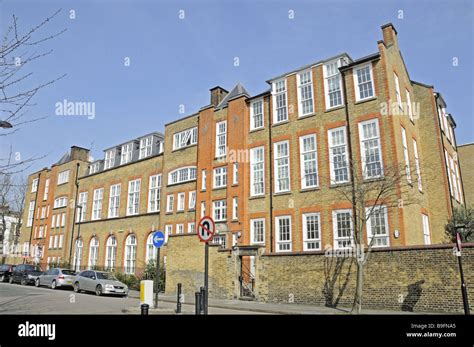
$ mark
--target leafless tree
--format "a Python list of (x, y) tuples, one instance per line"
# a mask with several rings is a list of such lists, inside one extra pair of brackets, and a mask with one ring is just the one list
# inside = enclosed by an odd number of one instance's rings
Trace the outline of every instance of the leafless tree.
[[(49, 22), (59, 15), (62, 10), (59, 9), (38, 24), (24, 31), (20, 29), (19, 20), (13, 13), (11, 22), (2, 39), (0, 49), (0, 121), (8, 123), (12, 126), (11, 130), (0, 132), (0, 138), (17, 133), (22, 126), (46, 118), (42, 116), (27, 116), (28, 110), (34, 106), (33, 99), (39, 91), (61, 79), (64, 75), (39, 83), (31, 82), (34, 72), (29, 69), (32, 63), (51, 54), (53, 50), (43, 50), (44, 44), (62, 34), (66, 29), (61, 30), (53, 34), (46, 34), (42, 33)], [(9, 174), (17, 171), (38, 158), (21, 159), (18, 153), (14, 154), (10, 147), (10, 153), (0, 159), (0, 173)]]
[[(377, 234), (378, 230), (372, 228), (372, 235), (367, 235), (367, 226), (371, 221), (373, 217), (383, 209), (389, 211), (393, 209), (405, 207), (413, 203), (409, 191), (413, 183), (407, 179), (407, 168), (397, 166), (391, 167), (386, 165), (383, 169), (379, 168), (379, 178), (366, 179), (365, 174), (357, 173), (354, 170), (353, 178), (350, 183), (335, 188), (342, 198), (350, 203), (352, 207), (352, 213), (351, 217), (352, 227), (352, 248), (355, 252), (355, 256), (357, 269), (356, 280), (356, 287), (352, 309), (352, 313), (360, 314), (362, 307), (362, 299), (364, 280), (364, 267), (368, 262), (373, 247), (380, 238)], [(416, 177), (410, 172), (412, 178)], [(399, 198), (403, 195), (403, 200)]]

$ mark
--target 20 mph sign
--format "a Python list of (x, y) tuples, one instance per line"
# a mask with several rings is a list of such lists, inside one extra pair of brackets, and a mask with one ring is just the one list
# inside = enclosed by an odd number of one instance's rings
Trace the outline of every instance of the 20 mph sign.
[(212, 218), (207, 216), (205, 216), (199, 221), (198, 230), (198, 236), (202, 242), (209, 242), (213, 238), (215, 231), (215, 224)]

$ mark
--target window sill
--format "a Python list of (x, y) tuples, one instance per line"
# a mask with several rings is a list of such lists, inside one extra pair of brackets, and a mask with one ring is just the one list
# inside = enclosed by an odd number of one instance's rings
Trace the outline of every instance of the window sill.
[(316, 113), (313, 112), (313, 113), (305, 115), (298, 116), (297, 120), (298, 118), (298, 120), (303, 119), (304, 119), (316, 116)]
[(234, 185), (233, 183), (231, 187), (237, 187), (238, 185), (238, 183), (234, 183)]
[(240, 221), (237, 219), (233, 219), (229, 222), (233, 223), (237, 223)]
[(300, 190), (301, 193), (315, 191), (319, 191), (320, 189), (320, 188), (318, 185), (317, 187), (303, 188)]
[(176, 214), (180, 214), (186, 212), (183, 210), (180, 210), (176, 211)]
[(217, 187), (212, 189), (214, 191), (222, 190), (228, 188), (225, 186), (221, 187)]
[(265, 195), (263, 194), (261, 195), (250, 196), (249, 199), (250, 200), (262, 199), (265, 198)]
[(279, 196), (290, 195), (293, 193), (290, 191), (287, 191), (283, 192), (277, 192), (273, 193), (273, 196)]
[(338, 105), (340, 106), (335, 106), (331, 108), (328, 108), (323, 112), (327, 113), (337, 110), (343, 109), (346, 106), (342, 105)]
[(335, 184), (332, 184), (328, 187), (331, 188), (338, 188), (346, 186), (348, 186), (352, 183), (349, 181), (347, 182)]
[(183, 147), (175, 149), (172, 149), (171, 153), (180, 151), (185, 150), (189, 148), (191, 148), (197, 146), (197, 144), (198, 143), (194, 144)]
[(249, 130), (249, 133), (255, 133), (265, 129), (264, 125), (263, 127), (261, 127)]
[(363, 104), (363, 103), (372, 101), (377, 100), (377, 97), (375, 96), (373, 97), (367, 98), (359, 100), (358, 100), (353, 104), (356, 105)]
[(282, 121), (277, 123), (272, 124), (272, 127), (276, 127), (281, 125), (288, 124), (289, 122), (289, 120), (284, 120), (286, 121)]

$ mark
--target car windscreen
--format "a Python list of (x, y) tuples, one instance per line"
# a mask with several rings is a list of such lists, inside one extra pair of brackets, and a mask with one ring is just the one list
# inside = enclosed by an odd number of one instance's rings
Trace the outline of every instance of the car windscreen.
[(97, 278), (100, 279), (112, 280), (116, 280), (116, 279), (113, 274), (100, 272), (97, 272)]
[(26, 271), (34, 271), (41, 272), (41, 270), (38, 266), (30, 265), (26, 265), (25, 268)]
[(71, 275), (73, 276), (77, 274), (72, 270), (61, 270), (62, 274), (65, 275)]

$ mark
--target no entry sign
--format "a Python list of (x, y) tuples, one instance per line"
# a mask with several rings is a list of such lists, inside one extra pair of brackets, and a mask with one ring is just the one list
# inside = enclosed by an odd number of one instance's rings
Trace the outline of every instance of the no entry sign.
[(199, 221), (198, 230), (198, 236), (202, 242), (209, 242), (213, 238), (215, 231), (215, 224), (212, 218), (207, 216), (205, 216)]

